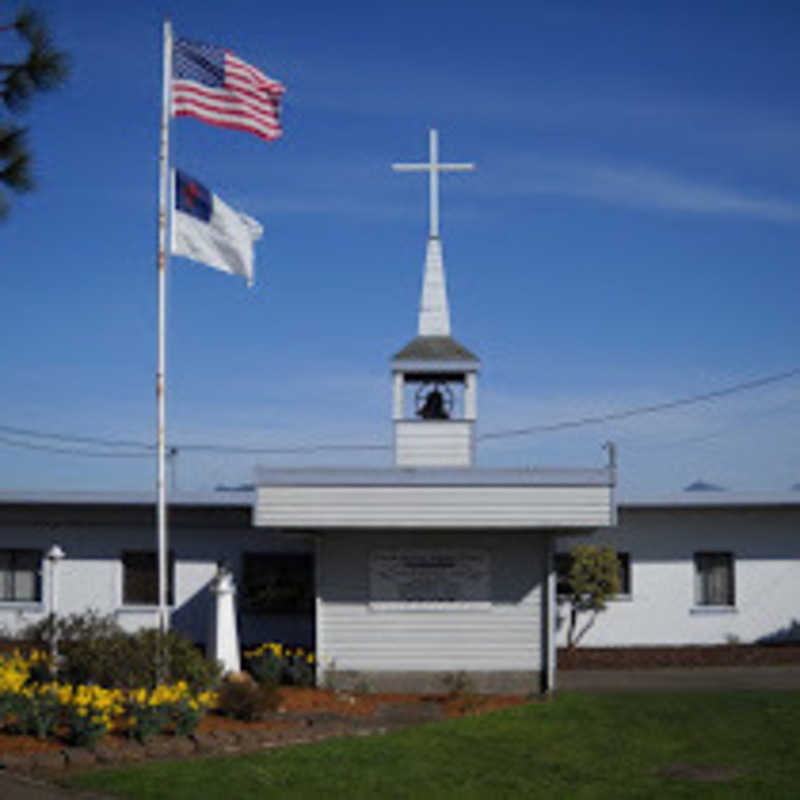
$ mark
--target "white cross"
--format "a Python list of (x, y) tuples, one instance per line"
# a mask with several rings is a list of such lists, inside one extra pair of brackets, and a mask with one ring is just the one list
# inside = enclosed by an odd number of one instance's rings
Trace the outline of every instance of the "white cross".
[(476, 168), (474, 163), (440, 163), (438, 159), (438, 132), (434, 129), (430, 129), (430, 161), (426, 163), (398, 163), (391, 165), (394, 170), (400, 172), (414, 172), (429, 171), (430, 221), (429, 237), (439, 237), (439, 172), (461, 172), (472, 171)]

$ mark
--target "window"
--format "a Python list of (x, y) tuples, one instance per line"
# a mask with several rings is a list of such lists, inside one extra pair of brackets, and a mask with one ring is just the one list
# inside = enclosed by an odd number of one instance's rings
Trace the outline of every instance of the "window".
[[(123, 605), (158, 605), (158, 577), (157, 554), (153, 551), (127, 551), (122, 554), (123, 572)], [(168, 571), (167, 604), (172, 605), (174, 601), (173, 593), (174, 575), (174, 553), (170, 552), (168, 558)]]
[(630, 596), (632, 593), (630, 559), (630, 553), (617, 552), (619, 566), (620, 588), (619, 595), (626, 596)]
[(244, 553), (243, 557), (242, 582), (242, 608), (245, 612), (275, 614), (312, 613), (314, 606), (314, 584), (313, 557), (309, 554)]
[(42, 551), (30, 549), (1, 549), (0, 554), (0, 601), (20, 601), (41, 602), (41, 579), (40, 575), (42, 555)]
[[(570, 594), (569, 574), (572, 563), (572, 557), (570, 553), (555, 553), (554, 563), (557, 579), (557, 586), (556, 590), (557, 596), (565, 596)], [(625, 552), (618, 552), (617, 557), (619, 564), (620, 589), (617, 597), (631, 596), (632, 592), (630, 554)]]
[(555, 553), (554, 563), (556, 574), (557, 585), (556, 592), (558, 596), (565, 596), (570, 593), (569, 574), (572, 562), (572, 556), (568, 553)]
[(735, 594), (734, 579), (734, 565), (733, 554), (729, 552), (699, 552), (694, 554), (695, 574), (695, 603), (699, 606), (733, 606)]

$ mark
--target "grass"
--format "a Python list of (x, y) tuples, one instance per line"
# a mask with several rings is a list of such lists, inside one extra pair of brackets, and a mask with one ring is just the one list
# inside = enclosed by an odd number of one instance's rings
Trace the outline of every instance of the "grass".
[(550, 703), (537, 703), (477, 717), (433, 724), (376, 737), (333, 740), (246, 756), (151, 763), (121, 770), (95, 772), (71, 778), (69, 786), (140, 798), (227, 798), (252, 796), (290, 798), (493, 798), (569, 798), (573, 800), (612, 798), (779, 798), (796, 796), (800, 782), (800, 692), (654, 693), (585, 694), (570, 691)]

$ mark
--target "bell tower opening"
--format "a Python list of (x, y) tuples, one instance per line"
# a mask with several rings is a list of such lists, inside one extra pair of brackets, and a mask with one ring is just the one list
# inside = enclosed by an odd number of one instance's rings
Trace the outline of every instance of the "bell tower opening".
[(397, 467), (474, 467), (474, 431), (477, 415), (477, 375), (480, 363), (472, 353), (450, 336), (418, 336), (393, 357), (392, 364), (394, 387), (393, 415), (395, 434), (395, 462)]

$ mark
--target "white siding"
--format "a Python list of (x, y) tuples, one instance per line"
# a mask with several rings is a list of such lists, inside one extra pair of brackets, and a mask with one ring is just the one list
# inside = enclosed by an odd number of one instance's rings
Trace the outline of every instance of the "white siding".
[(473, 438), (474, 422), (465, 420), (397, 420), (395, 424), (396, 466), (401, 467), (467, 467), (473, 463)]
[[(710, 509), (694, 508), (621, 508), (618, 529), (604, 530), (585, 540), (595, 544), (606, 544), (631, 556), (631, 597), (613, 600), (580, 643), (587, 646), (719, 644), (734, 640), (750, 642), (794, 629), (795, 638), (800, 634), (800, 510), (763, 507)], [(734, 558), (735, 604), (732, 608), (704, 608), (695, 606), (694, 553), (701, 551), (731, 552)], [(563, 552), (580, 539), (562, 539), (557, 548)], [(565, 643), (566, 617), (559, 630), (559, 644)]]
[(593, 527), (612, 524), (611, 488), (607, 487), (522, 486), (262, 486), (258, 488), (254, 522), (255, 526), (290, 527), (313, 527), (484, 528)]
[[(157, 624), (154, 607), (124, 606), (122, 600), (122, 552), (128, 550), (155, 550), (155, 531), (148, 528), (122, 525), (34, 525), (0, 525), (0, 548), (36, 548), (45, 551), (56, 541), (64, 550), (67, 557), (59, 564), (57, 610), (60, 615), (96, 610), (102, 614), (113, 614), (126, 630)], [(197, 641), (205, 640), (211, 599), (208, 587), (216, 572), (218, 559), (226, 559), (236, 575), (240, 574), (242, 554), (249, 552), (311, 551), (311, 543), (304, 537), (287, 537), (253, 529), (179, 528), (170, 532), (170, 548), (175, 554), (175, 604), (172, 615), (172, 625)], [(313, 620), (299, 615), (258, 615), (240, 614), (241, 640), (247, 645), (271, 639), (310, 646), (313, 641)], [(48, 614), (49, 589), (47, 564), (43, 564), (42, 603), (0, 602), (0, 635), (11, 635)]]
[[(318, 655), (323, 669), (368, 671), (412, 670), (442, 672), (465, 670), (541, 670), (542, 661), (541, 596), (547, 536), (427, 533), (422, 535), (387, 533), (369, 535), (343, 532), (323, 534), (320, 538), (318, 621)], [(372, 549), (418, 547), (481, 547), (489, 550), (492, 566), (492, 606), (478, 610), (425, 610), (386, 611), (369, 607), (369, 557)]]

